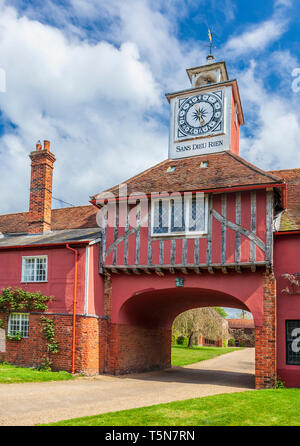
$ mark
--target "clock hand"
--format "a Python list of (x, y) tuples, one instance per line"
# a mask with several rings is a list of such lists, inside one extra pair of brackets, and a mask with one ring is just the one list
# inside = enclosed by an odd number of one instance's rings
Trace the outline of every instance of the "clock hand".
[(199, 109), (198, 109), (196, 104), (195, 103), (195, 108), (197, 113), (199, 117), (200, 124), (201, 126), (205, 125), (205, 122)]

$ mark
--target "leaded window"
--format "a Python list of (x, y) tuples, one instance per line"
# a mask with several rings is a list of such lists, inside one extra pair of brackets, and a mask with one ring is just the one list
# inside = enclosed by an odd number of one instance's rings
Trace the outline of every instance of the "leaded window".
[(202, 194), (188, 194), (188, 196), (180, 196), (165, 198), (156, 198), (152, 200), (152, 236), (173, 235), (199, 235), (207, 233), (208, 202), (207, 197)]

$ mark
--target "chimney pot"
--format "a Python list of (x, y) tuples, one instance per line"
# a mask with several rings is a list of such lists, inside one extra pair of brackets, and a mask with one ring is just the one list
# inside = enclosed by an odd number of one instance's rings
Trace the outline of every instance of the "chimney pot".
[(39, 140), (36, 144), (36, 151), (38, 151), (42, 150), (42, 145), (40, 141)]
[(46, 140), (44, 140), (44, 150), (49, 151), (50, 151), (50, 141)]

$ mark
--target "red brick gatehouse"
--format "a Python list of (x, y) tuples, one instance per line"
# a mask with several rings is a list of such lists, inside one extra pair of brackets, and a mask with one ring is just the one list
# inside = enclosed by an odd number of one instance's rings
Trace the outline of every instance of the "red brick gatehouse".
[[(295, 292), (284, 293), (287, 283), (282, 273), (295, 273), (298, 269), (297, 258), (300, 235), (300, 169), (267, 172), (251, 164), (239, 156), (239, 128), (244, 122), (237, 81), (229, 79), (225, 63), (208, 58), (206, 65), (187, 70), (192, 88), (167, 95), (170, 106), (170, 131), (169, 154), (166, 160), (107, 191), (93, 195), (91, 205), (51, 210), (52, 175), (55, 158), (47, 141), (30, 154), (32, 165), (29, 213), (0, 215), (0, 288), (11, 286), (41, 292), (56, 298), (49, 306), (47, 313), (55, 322), (59, 351), (53, 358), (53, 369), (62, 369), (88, 373), (123, 373), (168, 367), (170, 363), (172, 321), (177, 315), (186, 310), (203, 306), (220, 306), (238, 308), (252, 313), (255, 327), (256, 388), (265, 388), (275, 386), (277, 374), (290, 386), (300, 386), (300, 295)], [(6, 340), (4, 348), (1, 342), (2, 358), (15, 364), (38, 365), (46, 347), (39, 325), (39, 313), (11, 314), (6, 318), (5, 332), (19, 326), (24, 336), (20, 342)]]

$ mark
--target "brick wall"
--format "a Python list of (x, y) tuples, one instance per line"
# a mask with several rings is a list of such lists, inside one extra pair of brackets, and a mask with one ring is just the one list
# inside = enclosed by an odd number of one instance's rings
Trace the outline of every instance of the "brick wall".
[[(77, 316), (76, 321), (76, 343), (75, 372), (89, 375), (96, 374), (103, 372), (104, 366), (104, 349), (106, 334), (106, 321), (93, 317)], [(38, 366), (47, 355), (46, 341), (41, 331), (40, 318), (41, 314), (30, 314), (29, 325), (29, 338), (24, 338), (20, 341), (12, 341), (6, 340), (6, 352), (1, 354), (0, 359), (16, 365), (34, 367)], [(55, 339), (59, 341), (59, 353), (50, 355), (53, 370), (65, 370), (70, 372), (72, 367), (72, 315), (45, 315), (55, 320)], [(7, 333), (8, 314), (1, 314), (0, 318), (5, 321), (5, 329)]]
[(28, 223), (28, 233), (42, 233), (51, 230), (51, 215), (52, 193), (53, 167), (55, 160), (55, 156), (50, 151), (50, 141), (44, 141), (44, 149), (41, 144), (36, 144), (36, 150), (30, 153), (31, 163), (31, 172), (30, 197)]
[(117, 374), (123, 374), (131, 372), (141, 372), (149, 370), (160, 370), (171, 366), (171, 330), (153, 329), (121, 324), (108, 324), (108, 339), (109, 351), (105, 369), (106, 373)]
[(276, 380), (276, 367), (277, 369), (276, 360), (276, 281), (273, 274), (265, 274), (264, 283), (264, 318), (263, 325), (255, 327), (255, 347), (256, 365), (255, 378), (256, 388), (271, 388), (275, 386)]

